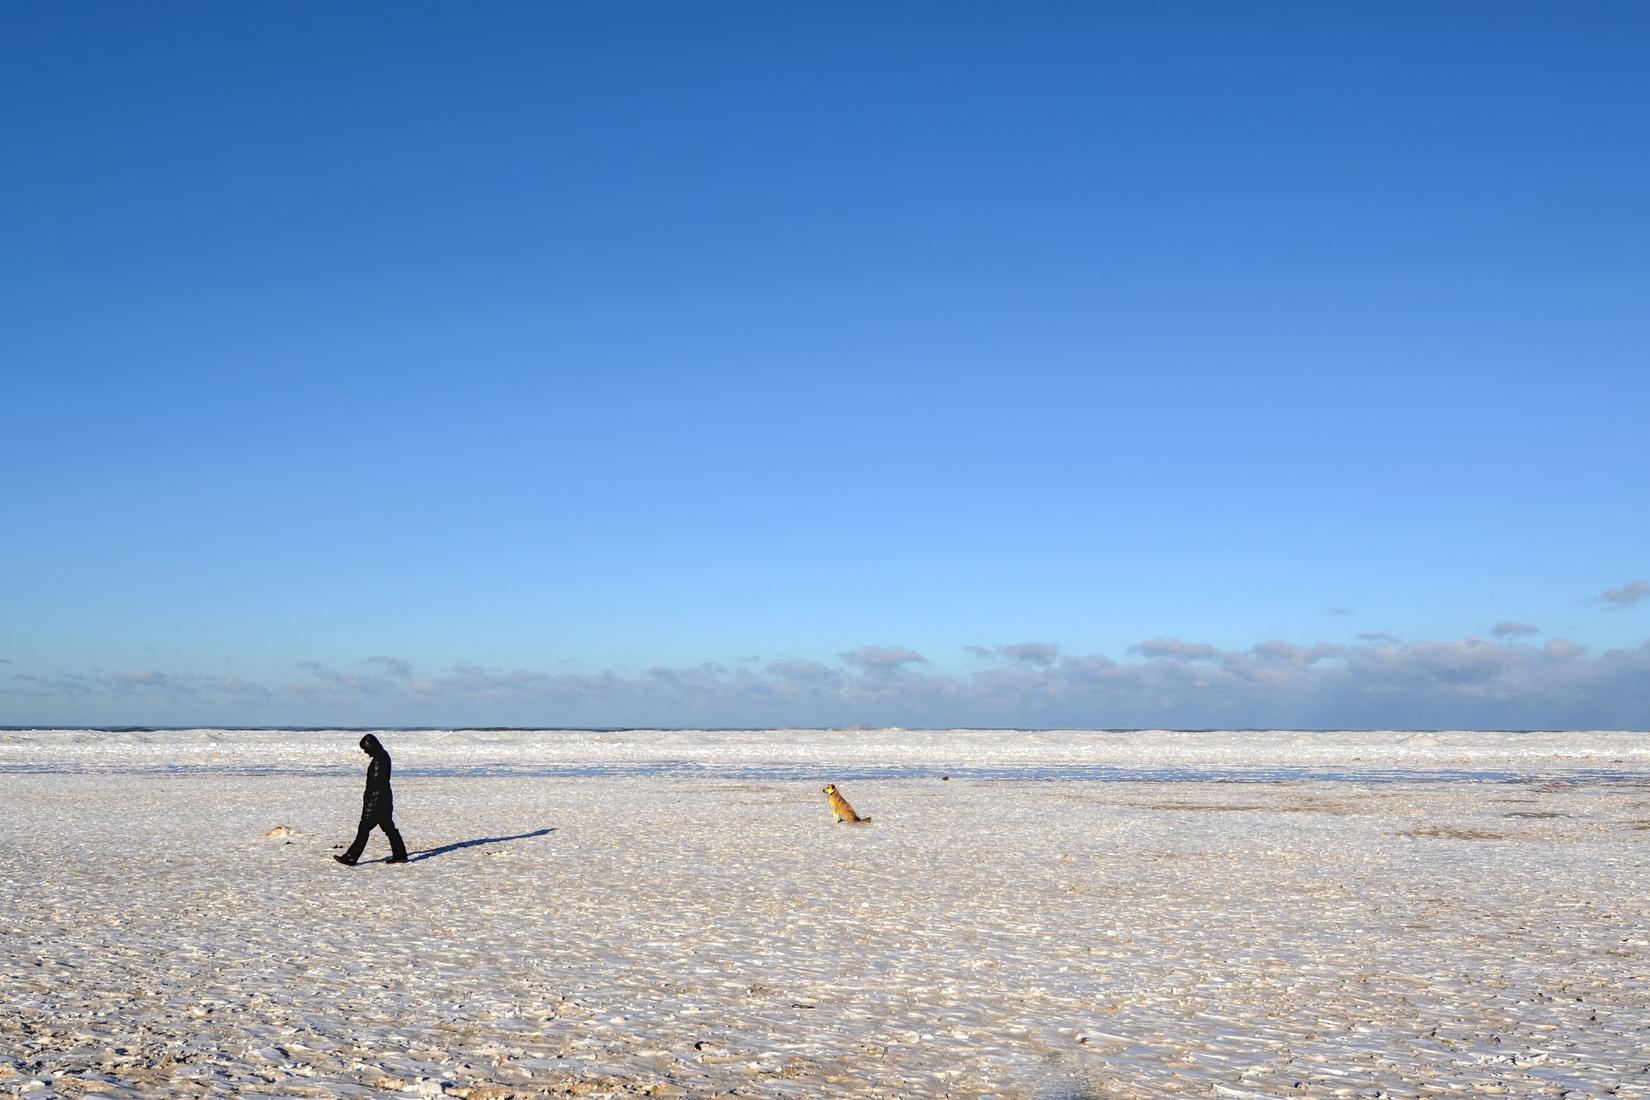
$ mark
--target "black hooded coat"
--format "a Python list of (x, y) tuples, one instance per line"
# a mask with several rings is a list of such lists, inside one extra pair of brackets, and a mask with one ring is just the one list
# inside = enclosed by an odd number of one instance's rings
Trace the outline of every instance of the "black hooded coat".
[(373, 734), (367, 733), (360, 741), (360, 747), (371, 756), (363, 798), (362, 823), (374, 825), (391, 822), (393, 818), (393, 795), (391, 787), (391, 759), (387, 751)]
[(391, 788), (391, 759), (387, 751), (373, 734), (363, 735), (359, 743), (361, 749), (371, 757), (363, 798), (362, 815), (355, 840), (343, 854), (333, 857), (340, 863), (353, 866), (363, 853), (373, 828), (381, 828), (389, 839), (392, 850), (391, 863), (409, 862), (403, 839), (393, 823), (393, 796)]

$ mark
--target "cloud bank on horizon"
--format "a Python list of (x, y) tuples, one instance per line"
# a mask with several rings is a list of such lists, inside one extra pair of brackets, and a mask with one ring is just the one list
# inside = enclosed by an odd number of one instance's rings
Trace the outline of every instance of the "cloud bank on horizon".
[(399, 658), (377, 654), (347, 669), (309, 660), (284, 684), (180, 672), (13, 674), (0, 690), (16, 722), (21, 713), (65, 715), (49, 724), (253, 725), (638, 726), (681, 727), (826, 726), (1168, 728), (1650, 728), (1650, 643), (1595, 653), (1566, 638), (1536, 644), (1503, 640), (1526, 632), (1495, 629), (1496, 639), (1299, 645), (1276, 639), (1236, 650), (1173, 639), (1154, 639), (1129, 647), (1136, 660), (1063, 653), (1045, 641), (965, 648), (987, 666), (962, 674), (924, 671), (928, 658), (906, 647), (869, 645), (841, 654), (837, 666), (799, 657), (736, 668), (713, 662), (682, 668), (654, 667), (638, 675), (489, 668), (461, 661), (428, 673)]

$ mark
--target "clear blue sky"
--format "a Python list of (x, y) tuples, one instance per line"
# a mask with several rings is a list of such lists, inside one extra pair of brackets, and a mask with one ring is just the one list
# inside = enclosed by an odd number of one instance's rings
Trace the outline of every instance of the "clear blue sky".
[[(1550, 723), (1650, 726), (1649, 698), (1609, 661), (1650, 665), (1650, 489), (1650, 6), (1637, 3), (1303, 3), (284, 4), (19, 2), (0, 8), (0, 722), (495, 723), (1404, 724), (1514, 724), (1528, 703), (1552, 704)], [(1398, 701), (1362, 667), (1447, 652), (1494, 660), (1499, 696), (1450, 666)], [(1296, 661), (1274, 692), (1236, 666), (1269, 640), (1344, 648)], [(1048, 695), (1092, 657), (1136, 675), (1135, 695)], [(1251, 685), (1239, 706), (1197, 670)], [(1152, 639), (1218, 650), (1186, 661)]]

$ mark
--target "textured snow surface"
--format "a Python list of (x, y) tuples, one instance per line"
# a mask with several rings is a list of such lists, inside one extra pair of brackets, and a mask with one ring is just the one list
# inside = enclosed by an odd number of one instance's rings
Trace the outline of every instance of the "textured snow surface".
[[(383, 733), (396, 762), (396, 815), (415, 860), (390, 867), (381, 834), (355, 869), (328, 858), (352, 834), (366, 760), (349, 734), (203, 732), (131, 734), (0, 734), (6, 817), (0, 847), (0, 1096), (642, 1096), (1497, 1096), (1650, 1097), (1650, 778), (1639, 734), (1501, 734), (1244, 734), (804, 733), (712, 734)], [(961, 776), (1002, 764), (1081, 765), (1097, 745), (1134, 767), (1255, 768), (1244, 780), (951, 779), (912, 774), (842, 783), (870, 827), (835, 826), (814, 777), (919, 766)], [(514, 750), (552, 768), (534, 775), (493, 774)], [(1334, 778), (1265, 779), (1266, 768), (1334, 767)], [(668, 763), (662, 774), (581, 774), (581, 767)], [(1485, 782), (1445, 773), (1483, 768), (1514, 773)], [(776, 778), (733, 778), (722, 770), (769, 769)]]

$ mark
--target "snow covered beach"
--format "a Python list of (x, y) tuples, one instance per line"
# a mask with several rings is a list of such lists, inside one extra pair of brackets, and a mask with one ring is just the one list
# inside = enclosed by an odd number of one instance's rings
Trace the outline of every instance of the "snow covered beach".
[[(1650, 1096), (1650, 736), (1628, 733), (1087, 733), (1010, 731), (382, 732), (395, 761), (396, 815), (414, 861), (340, 868), (327, 857), (352, 836), (365, 761), (351, 732), (201, 731), (0, 731), (0, 784), (8, 811), (0, 842), (0, 1092), (32, 1096), (362, 1095), (1153, 1096)], [(835, 779), (872, 827), (832, 826), (820, 785)]]

